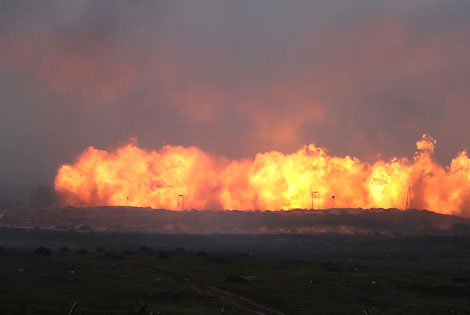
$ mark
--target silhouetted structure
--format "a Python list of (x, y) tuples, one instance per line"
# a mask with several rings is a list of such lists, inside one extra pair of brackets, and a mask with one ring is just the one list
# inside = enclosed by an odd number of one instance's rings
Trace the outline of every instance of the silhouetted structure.
[(408, 187), (407, 198), (406, 203), (405, 210), (410, 209), (412, 209), (413, 205), (412, 204), (412, 192), (411, 187)]
[[(177, 210), (182, 210), (184, 210), (184, 196), (183, 194), (179, 194), (178, 196), (177, 205)], [(181, 204), (181, 209), (180, 208), (180, 204)], [(180, 202), (180, 198), (181, 199), (181, 203)]]
[(319, 192), (315, 191), (313, 192), (312, 193), (312, 211), (314, 208), (314, 198), (318, 199), (317, 200), (317, 209), (319, 209)]

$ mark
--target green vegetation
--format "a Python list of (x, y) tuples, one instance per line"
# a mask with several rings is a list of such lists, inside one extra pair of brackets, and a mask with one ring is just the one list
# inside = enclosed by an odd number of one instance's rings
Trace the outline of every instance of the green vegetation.
[(330, 251), (323, 257), (313, 256), (295, 260), (278, 257), (257, 256), (246, 253), (236, 254), (188, 251), (181, 248), (169, 252), (142, 246), (131, 250), (112, 252), (106, 249), (88, 249), (86, 254), (78, 249), (49, 250), (45, 248), (26, 250), (3, 249), (0, 253), (0, 314), (67, 314), (70, 308), (67, 304), (78, 303), (77, 310), (85, 314), (138, 314), (139, 308), (148, 303), (146, 310), (155, 314), (221, 314), (222, 306), (230, 310), (224, 314), (251, 314), (255, 311), (266, 314), (414, 314), (470, 314), (470, 247), (467, 240), (449, 240), (411, 239), (409, 240), (365, 241), (356, 247), (356, 254)]
[[(24, 251), (4, 250), (0, 255), (0, 314), (68, 314), (70, 308), (67, 303), (72, 304), (76, 300), (78, 304), (77, 310), (84, 314), (137, 314), (142, 305), (148, 304), (147, 311), (159, 314), (217, 314), (222, 305), (218, 299), (201, 295), (185, 287), (173, 282), (160, 279), (148, 270), (143, 270), (127, 264), (127, 259), (118, 259), (110, 258), (99, 252), (91, 252), (87, 255), (82, 255), (70, 252), (54, 252), (50, 255), (42, 255)], [(133, 259), (139, 259), (137, 254)]]

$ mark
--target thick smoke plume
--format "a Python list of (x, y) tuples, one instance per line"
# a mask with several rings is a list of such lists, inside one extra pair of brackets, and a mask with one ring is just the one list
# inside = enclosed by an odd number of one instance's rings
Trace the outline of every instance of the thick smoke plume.
[[(392, 156), (412, 156), (415, 149), (409, 138), (418, 139), (423, 132), (434, 135), (441, 142), (433, 157), (442, 164), (449, 164), (455, 153), (464, 148), (470, 148), (469, 100), (470, 46), (470, 1), (453, 0), (439, 1), (302, 0), (212, 1), (97, 1), (85, 0), (63, 1), (0, 1), (0, 195), (9, 195), (15, 183), (19, 190), (52, 184), (57, 167), (88, 147), (104, 148), (136, 136), (142, 148), (159, 148), (167, 145), (196, 146), (211, 156), (224, 156), (236, 160), (252, 158), (259, 152), (278, 151), (285, 154), (296, 150), (309, 143), (328, 148), (332, 156), (352, 155), (372, 164), (378, 159), (389, 161)], [(205, 197), (211, 207), (237, 206), (272, 207), (307, 206), (303, 199), (296, 202), (280, 200), (273, 201), (263, 194), (239, 196), (227, 205), (218, 196), (222, 186), (218, 179), (211, 187), (216, 190), (211, 198)], [(257, 185), (246, 178), (230, 188)]]
[(90, 147), (77, 158), (74, 164), (60, 166), (55, 181), (55, 189), (64, 197), (68, 204), (81, 206), (120, 205), (172, 209), (182, 209), (183, 196), (186, 209), (228, 209), (253, 210), (338, 207), (343, 208), (404, 208), (408, 202), (409, 207), (432, 210), (439, 213), (464, 215), (468, 214), (469, 180), (468, 169), (470, 158), (466, 151), (459, 153), (446, 168), (434, 161), (432, 157), (436, 140), (428, 135), (424, 135), (417, 143), (417, 151), (413, 158), (394, 158), (388, 161), (378, 160), (372, 164), (350, 156), (340, 157), (329, 155), (326, 149), (310, 144), (291, 154), (285, 154), (275, 151), (257, 154), (254, 159), (234, 160), (210, 155), (195, 147), (165, 146), (157, 151), (149, 151), (139, 148), (135, 143), (130, 143), (110, 152)]

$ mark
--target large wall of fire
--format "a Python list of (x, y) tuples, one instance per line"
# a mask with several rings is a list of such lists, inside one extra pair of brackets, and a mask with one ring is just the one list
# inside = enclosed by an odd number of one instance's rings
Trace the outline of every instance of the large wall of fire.
[(90, 147), (77, 157), (74, 163), (60, 166), (55, 181), (55, 188), (69, 205), (123, 205), (181, 210), (182, 194), (186, 209), (225, 209), (254, 210), (308, 208), (404, 208), (411, 197), (413, 207), (448, 214), (465, 214), (468, 207), (470, 177), (468, 171), (470, 158), (466, 151), (459, 153), (448, 166), (443, 166), (432, 160), (436, 141), (430, 136), (424, 135), (417, 143), (417, 151), (413, 158), (394, 158), (388, 161), (378, 160), (372, 164), (350, 156), (340, 157), (330, 156), (326, 149), (310, 144), (291, 154), (286, 154), (275, 151), (257, 154), (253, 159), (233, 160), (210, 155), (195, 147), (165, 146), (157, 151), (150, 151), (139, 148), (136, 144), (130, 143), (110, 152)]

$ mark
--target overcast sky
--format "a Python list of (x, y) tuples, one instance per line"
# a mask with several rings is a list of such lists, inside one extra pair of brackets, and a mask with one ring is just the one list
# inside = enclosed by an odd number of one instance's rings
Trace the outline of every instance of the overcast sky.
[(143, 148), (157, 149), (166, 144), (190, 146), (195, 145), (208, 152), (233, 158), (252, 157), (258, 152), (273, 150), (291, 152), (309, 143), (327, 147), (332, 155), (351, 155), (370, 161), (395, 156), (413, 156), (415, 143), (425, 132), (438, 139), (436, 157), (442, 163), (447, 163), (460, 151), (470, 147), (470, 1), (395, 1), (275, 1), (56, 1), (2, 1), (0, 6), (0, 184), (51, 184), (59, 165), (68, 162), (90, 145), (103, 149), (112, 149), (135, 136)]

